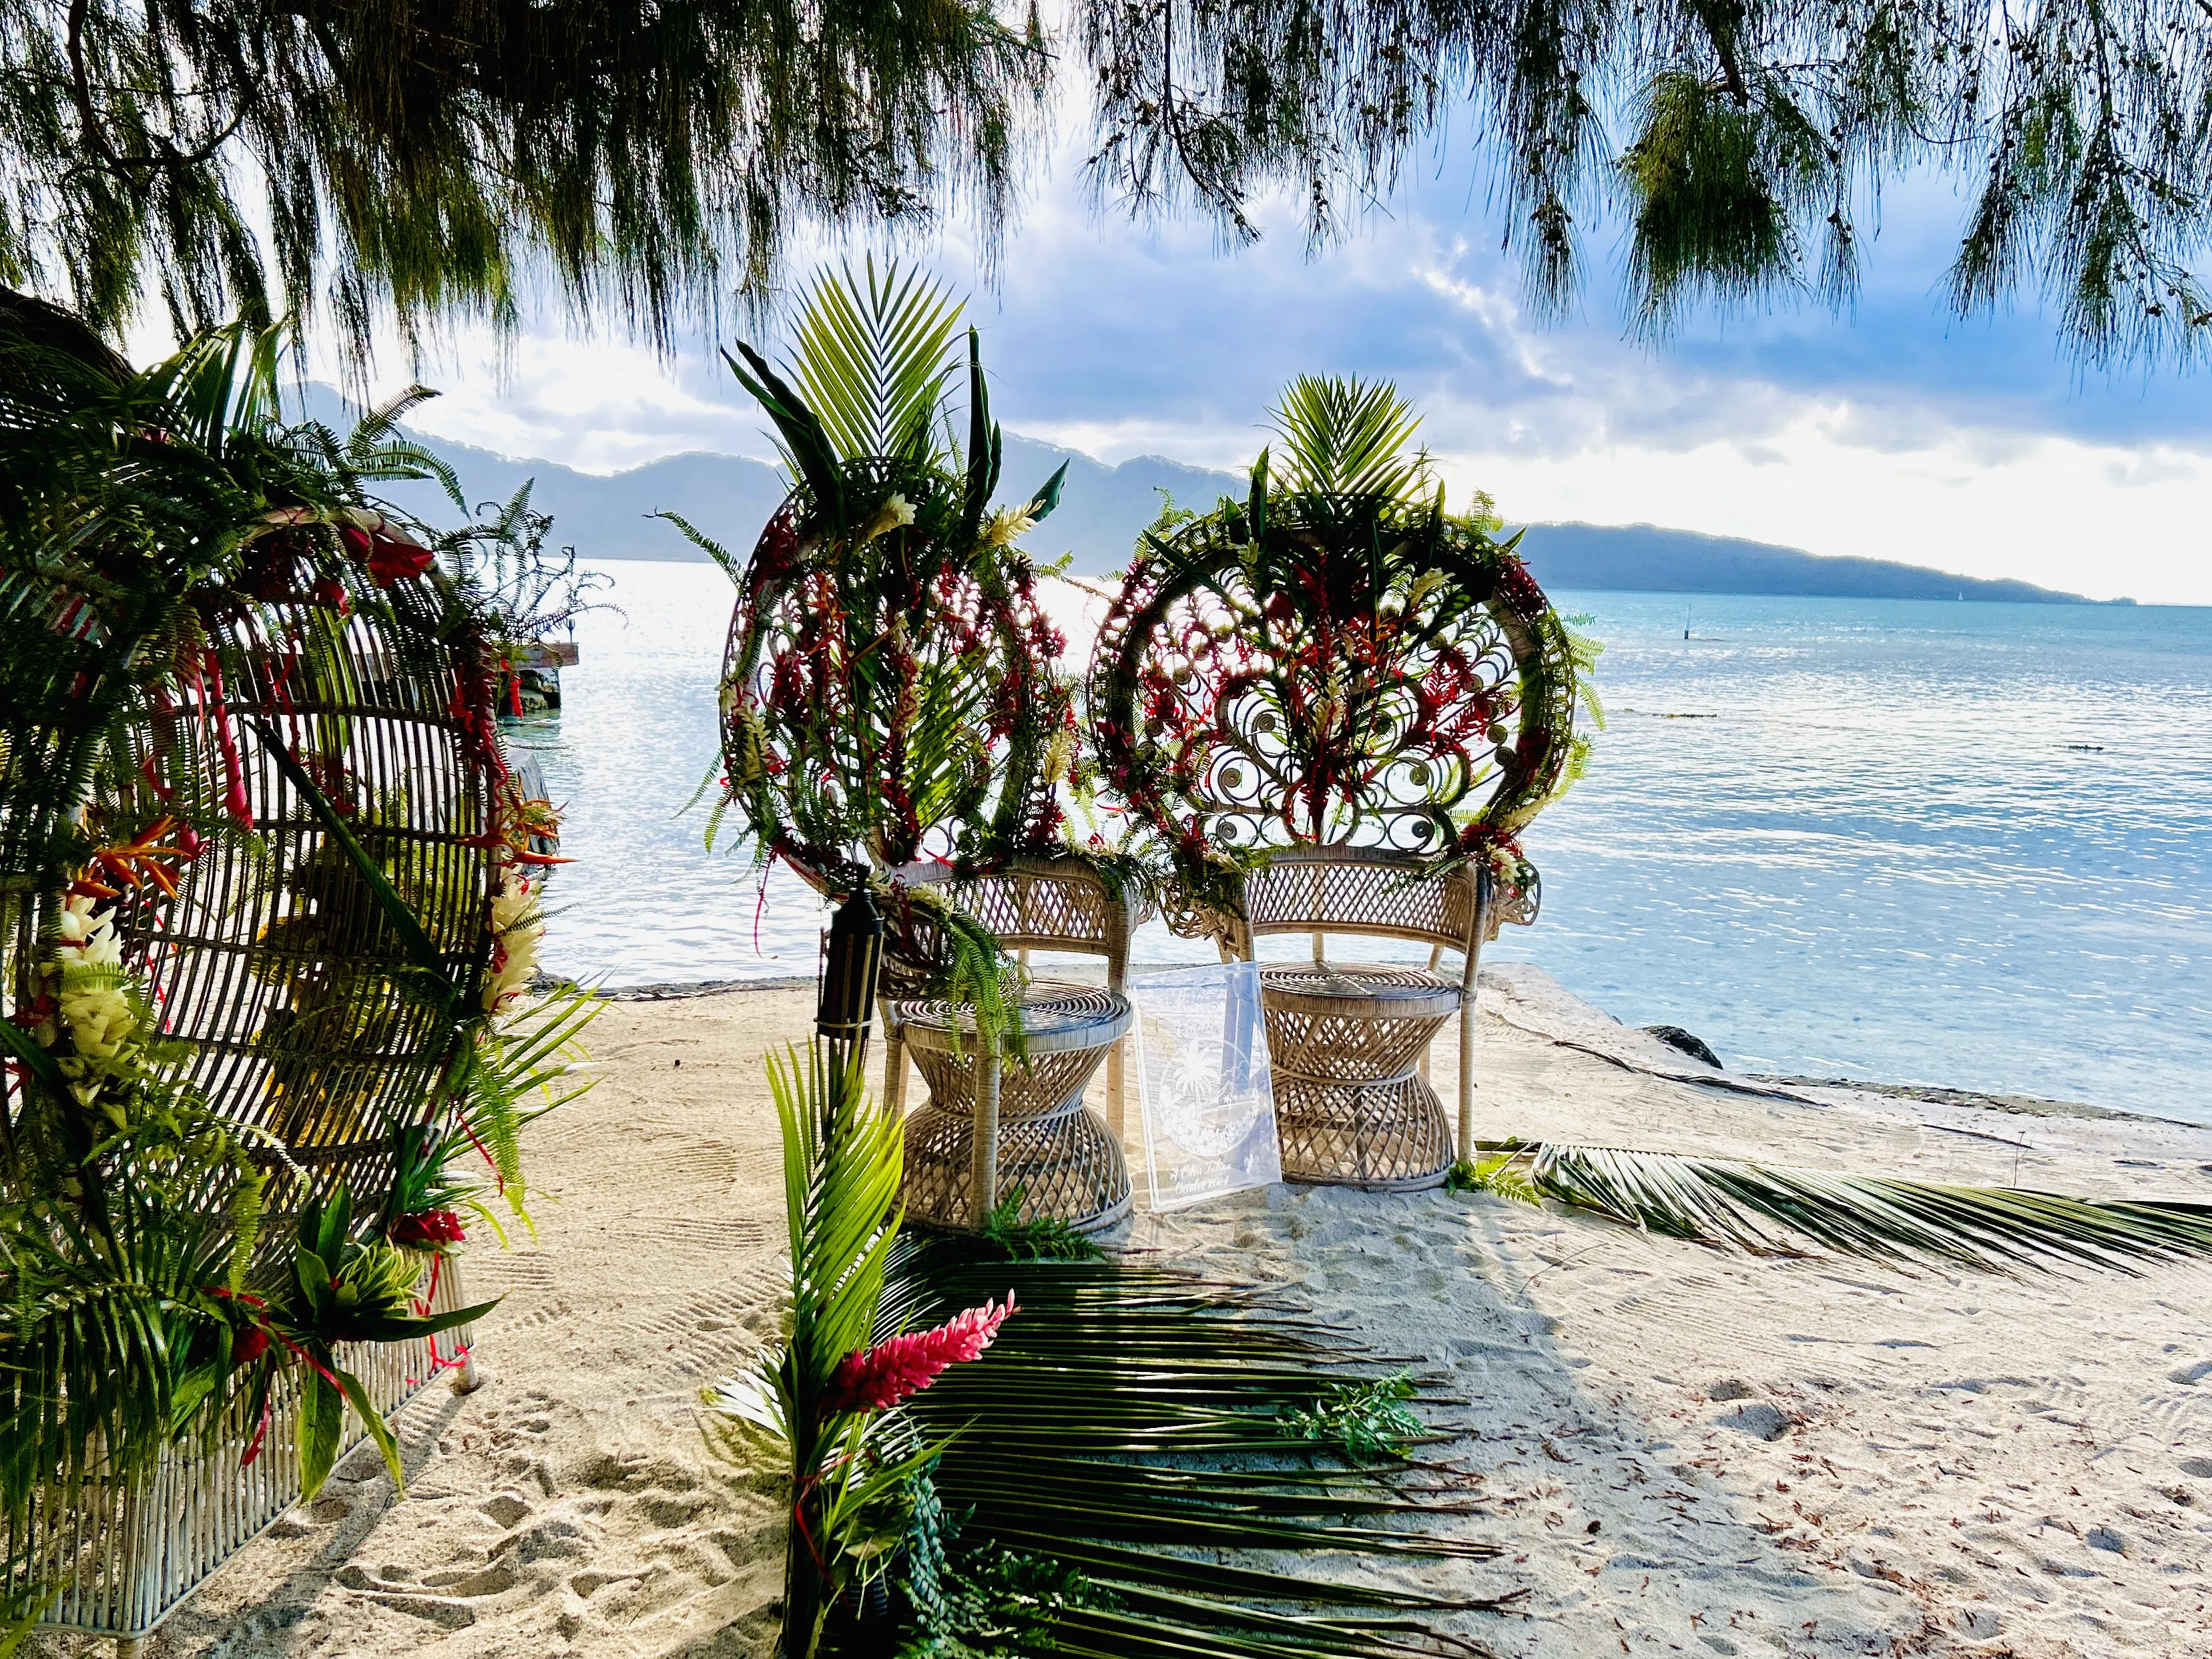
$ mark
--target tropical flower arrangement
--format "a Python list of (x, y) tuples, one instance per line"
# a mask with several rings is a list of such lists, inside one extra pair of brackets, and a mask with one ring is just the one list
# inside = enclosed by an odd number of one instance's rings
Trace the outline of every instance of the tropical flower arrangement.
[(818, 1043), (811, 1055), (769, 1056), (768, 1075), (782, 1128), (787, 1218), (793, 1245), (793, 1298), (786, 1337), (747, 1374), (707, 1394), (710, 1425), (725, 1452), (744, 1468), (783, 1482), (790, 1510), (786, 1564), (785, 1659), (812, 1659), (831, 1613), (842, 1606), (848, 1618), (889, 1567), (908, 1528), (942, 1441), (919, 1437), (895, 1409), (933, 1382), (948, 1367), (979, 1358), (1015, 1309), (1013, 1297), (970, 1308), (933, 1329), (876, 1335), (884, 1280), (901, 1225), (902, 1119), (869, 1102), (858, 1060), (841, 1071)]
[[(1414, 1448), (1434, 1437), (1419, 1384), (1320, 1342), (1304, 1322), (1255, 1306), (1237, 1292), (1151, 1265), (1108, 1259), (1090, 1242), (1015, 1218), (1017, 1195), (983, 1232), (959, 1238), (901, 1231), (901, 1123), (866, 1097), (859, 1054), (842, 1066), (819, 1042), (811, 1055), (770, 1056), (768, 1071), (781, 1125), (793, 1287), (782, 1332), (740, 1376), (706, 1391), (704, 1423), (717, 1449), (787, 1508), (783, 1659), (894, 1655), (898, 1659), (1000, 1659), (1032, 1652), (1177, 1653), (1196, 1659), (1374, 1659), (1429, 1650), (1413, 1622), (1496, 1603), (1333, 1581), (1321, 1559), (1352, 1552), (1393, 1559), (1480, 1559), (1489, 1547), (1391, 1523), (1459, 1509), (1407, 1480)], [(1293, 1565), (1266, 1571), (1224, 1552), (1291, 1553)]]
[(1421, 854), (1440, 866), (1480, 861), (1515, 891), (1532, 879), (1516, 834), (1578, 775), (1589, 748), (1576, 717), (1600, 714), (1589, 675), (1597, 649), (1552, 608), (1480, 497), (1471, 513), (1452, 514), (1424, 452), (1410, 448), (1419, 420), (1392, 386), (1304, 378), (1292, 384), (1274, 416), (1283, 453), (1261, 452), (1247, 498), (1201, 515), (1169, 511), (1143, 539), (1108, 615), (1093, 664), (1089, 702), (1103, 783), (1171, 845), (1188, 883), (1228, 898), (1222, 872), (1280, 845), (1361, 842)]
[[(0, 605), (12, 619), (0, 677), (0, 934), (14, 954), (0, 1054), (0, 1499), (20, 1553), (33, 1511), (66, 1510), (88, 1475), (130, 1479), (173, 1445), (208, 1445), (241, 1413), (266, 1425), (280, 1387), (296, 1389), (302, 1469), (311, 1487), (326, 1474), (349, 1401), (398, 1467), (381, 1422), (340, 1361), (341, 1344), (432, 1338), (484, 1310), (432, 1310), (441, 1264), (465, 1240), (462, 1213), (526, 1215), (516, 1131), (555, 1103), (592, 1006), (575, 997), (521, 1004), (539, 927), (525, 872), (550, 806), (523, 799), (498, 750), (489, 662), (511, 620), (478, 573), (530, 568), (544, 522), (520, 516), (441, 537), (407, 524), (367, 494), (379, 478), (451, 476), (390, 434), (403, 402), (371, 415), (349, 438), (279, 419), (276, 335), (231, 327), (139, 374), (64, 329), (0, 338)], [(447, 856), (408, 853), (408, 782), (357, 774), (350, 708), (448, 684), (447, 720), (483, 828)], [(209, 1064), (204, 1031), (176, 1025), (178, 1001), (210, 1007), (183, 968), (207, 929), (242, 931), (248, 967), (235, 1023), (215, 1033), (238, 1063)], [(311, 1180), (293, 1146), (389, 1144), (394, 1180), (362, 1196)], [(269, 767), (321, 831), (303, 857), (277, 859), (270, 804)], [(66, 1560), (10, 1559), (11, 1609), (32, 1613)], [(484, 1190), (452, 1173), (469, 1158), (484, 1164)]]
[(783, 860), (832, 897), (872, 885), (891, 931), (886, 956), (912, 980), (957, 988), (991, 1029), (1011, 1016), (1010, 967), (988, 935), (937, 896), (925, 869), (970, 877), (1023, 856), (1070, 856), (1061, 792), (1079, 762), (1073, 679), (1060, 667), (1066, 644), (1038, 599), (1039, 572), (1019, 543), (1056, 505), (1064, 466), (1021, 502), (994, 507), (1003, 446), (990, 410), (975, 331), (968, 331), (966, 453), (954, 437), (949, 407), (959, 309), (939, 288), (871, 266), (821, 276), (802, 307), (788, 380), (748, 346), (729, 365), (775, 423), (794, 488), (742, 559), (679, 518), (678, 526), (723, 565), (738, 587), (721, 691), (722, 760), (709, 844), (733, 811), (762, 860)]

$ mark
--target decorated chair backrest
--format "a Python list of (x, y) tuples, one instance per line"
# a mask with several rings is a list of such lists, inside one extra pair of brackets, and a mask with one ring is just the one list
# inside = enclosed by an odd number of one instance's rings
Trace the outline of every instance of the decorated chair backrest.
[[(72, 898), (114, 937), (123, 968), (159, 1011), (161, 1075), (189, 1082), (215, 1113), (252, 1131), (245, 1145), (268, 1174), (263, 1244), (281, 1246), (290, 1214), (345, 1182), (363, 1207), (380, 1202), (391, 1179), (391, 1128), (426, 1121), (438, 1098), (451, 1029), (404, 988), (416, 961), (317, 806), (280, 766), (271, 742), (283, 745), (417, 918), (453, 980), (479, 997), (491, 945), (495, 795), (504, 775), (481, 651), (441, 626), (449, 594), (434, 574), (391, 589), (391, 619), (352, 614), (343, 599), (289, 593), (212, 611), (179, 675), (118, 727), (130, 752), (97, 757), (73, 799), (44, 799), (21, 764), (60, 756), (58, 732), (9, 724), (8, 737), (9, 987), (20, 1020), (52, 980), (46, 937)], [(40, 867), (33, 842), (81, 821), (97, 850), (82, 867)], [(58, 590), (35, 603), (19, 593), (19, 619), (68, 612), (96, 635), (86, 599)]]
[[(1013, 949), (1037, 947), (1115, 953), (1096, 874), (1052, 858), (1064, 823), (1058, 790), (1073, 760), (1077, 737), (1071, 690), (1052, 670), (1064, 644), (1036, 598), (1027, 562), (1007, 551), (930, 570), (923, 547), (908, 570), (901, 525), (869, 538), (869, 612), (840, 571), (852, 550), (808, 529), (807, 497), (796, 492), (765, 527), (738, 579), (720, 691), (726, 800), (769, 852), (825, 895), (872, 881), (885, 914), (887, 989), (899, 995), (929, 981), (944, 957), (942, 934), (927, 907), (900, 902), (897, 889), (939, 888), (967, 911)], [(918, 469), (889, 459), (851, 464), (848, 474), (879, 489), (901, 482), (927, 502)], [(951, 886), (953, 863), (980, 872)]]
[[(830, 875), (860, 855), (878, 869), (970, 853), (977, 845), (1049, 847), (1058, 837), (1060, 815), (1052, 790), (1042, 786), (1053, 744), (1073, 750), (1073, 701), (1050, 672), (1063, 644), (1030, 591), (1028, 566), (1014, 558), (957, 562), (920, 544), (908, 556), (904, 524), (866, 538), (866, 581), (854, 580), (860, 560), (848, 543), (812, 527), (805, 494), (794, 494), (767, 524), (738, 579), (720, 696), (726, 800), (776, 854)], [(921, 469), (885, 460), (852, 465), (850, 474), (924, 495)]]
[[(1501, 901), (1527, 884), (1515, 836), (1558, 789), (1576, 760), (1577, 641), (1507, 544), (1426, 502), (1268, 490), (1263, 467), (1250, 498), (1146, 539), (1103, 628), (1090, 687), (1093, 729), (1105, 783), (1176, 850), (1187, 872), (1247, 866), (1240, 899), (1252, 932), (1310, 930), (1376, 933), (1466, 948), (1477, 925), (1478, 886), (1495, 888)], [(1210, 930), (1225, 937), (1249, 925), (1233, 919)]]

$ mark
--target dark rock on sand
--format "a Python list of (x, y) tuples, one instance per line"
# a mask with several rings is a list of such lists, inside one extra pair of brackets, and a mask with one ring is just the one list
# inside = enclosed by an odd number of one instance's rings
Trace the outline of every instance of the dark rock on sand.
[(1663, 1024), (1643, 1027), (1645, 1031), (1680, 1052), (1716, 1069), (1724, 1069), (1717, 1054), (1703, 1040), (1681, 1027)]

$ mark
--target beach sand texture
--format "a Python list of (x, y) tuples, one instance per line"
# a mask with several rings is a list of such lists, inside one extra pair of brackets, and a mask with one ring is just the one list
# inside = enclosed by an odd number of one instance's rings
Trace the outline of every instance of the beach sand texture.
[[(1287, 1287), (1351, 1339), (1449, 1377), (1468, 1437), (1440, 1452), (1472, 1473), (1484, 1513), (1453, 1524), (1504, 1547), (1495, 1563), (1406, 1567), (1342, 1562), (1440, 1591), (1526, 1592), (1516, 1615), (1470, 1616), (1455, 1626), (1504, 1654), (2199, 1656), (2212, 1645), (2212, 1273), (2200, 1266), (2014, 1279), (1733, 1256), (1488, 1199), (1279, 1188), (1133, 1224), (1134, 1242), (1206, 1272)], [(532, 1132), (537, 1248), (469, 1255), (471, 1292), (507, 1296), (481, 1331), (482, 1388), (426, 1390), (401, 1422), (410, 1482), (400, 1501), (367, 1447), (325, 1489), (212, 1578), (145, 1647), (149, 1659), (329, 1655), (747, 1656), (770, 1651), (781, 1563), (778, 1506), (734, 1480), (705, 1449), (692, 1411), (700, 1386), (737, 1366), (774, 1327), (784, 1237), (775, 1135), (761, 1055), (808, 1032), (811, 994), (786, 989), (614, 1005), (592, 1032), (599, 1087)], [(1854, 1091), (1796, 1087), (1744, 1094), (1682, 1081), (1704, 1069), (1517, 968), (1486, 976), (1479, 1097), (1484, 1129), (2069, 1190), (2212, 1199), (2212, 1131), (2151, 1121), (2031, 1115)], [(1450, 1044), (1440, 1045), (1437, 1084), (1450, 1099)], [(95, 1650), (50, 1636), (52, 1653)]]

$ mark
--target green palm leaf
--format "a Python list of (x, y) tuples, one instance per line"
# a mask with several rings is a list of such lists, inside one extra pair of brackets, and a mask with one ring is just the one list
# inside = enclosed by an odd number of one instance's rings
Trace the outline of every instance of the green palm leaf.
[(2096, 1201), (2033, 1190), (1960, 1185), (1595, 1146), (1549, 1144), (1522, 1149), (1533, 1158), (1528, 1178), (1540, 1194), (1667, 1236), (1765, 1255), (1804, 1254), (1808, 1247), (1897, 1265), (1930, 1262), (1979, 1271), (2006, 1272), (2062, 1264), (2134, 1273), (2136, 1264), (2212, 1255), (2212, 1206), (2196, 1203)]
[(941, 284), (891, 264), (879, 277), (871, 257), (860, 277), (848, 266), (819, 271), (799, 315), (791, 364), (799, 391), (843, 460), (894, 455), (921, 463), (933, 459), (935, 429), (948, 379), (957, 367), (951, 350), (962, 307)]
[(1284, 440), (1281, 486), (1302, 493), (1375, 497), (1399, 502), (1425, 493), (1431, 475), (1425, 451), (1404, 453), (1417, 434), (1420, 419), (1392, 383), (1306, 375), (1291, 383), (1269, 422)]
[[(979, 1240), (903, 1240), (886, 1276), (877, 1334), (935, 1323), (960, 1309), (1012, 1292), (1018, 1307), (981, 1359), (950, 1370), (901, 1409), (923, 1439), (945, 1438), (932, 1478), (947, 1511), (962, 1515), (961, 1549), (1061, 1563), (1100, 1592), (1059, 1608), (1047, 1632), (1054, 1652), (1119, 1655), (1352, 1656), (1480, 1650), (1435, 1632), (1431, 1621), (1448, 1613), (1500, 1605), (1489, 1598), (1437, 1595), (1332, 1576), (1326, 1563), (1339, 1555), (1478, 1562), (1497, 1554), (1492, 1545), (1406, 1527), (1406, 1522), (1474, 1511), (1403, 1485), (1403, 1454), (1371, 1470), (1346, 1467), (1343, 1449), (1304, 1429), (1346, 1383), (1379, 1376), (1385, 1366), (1336, 1347), (1318, 1330), (1236, 1288), (1116, 1260), (1011, 1260)], [(1311, 1562), (1287, 1571), (1240, 1555), (1288, 1551)]]

